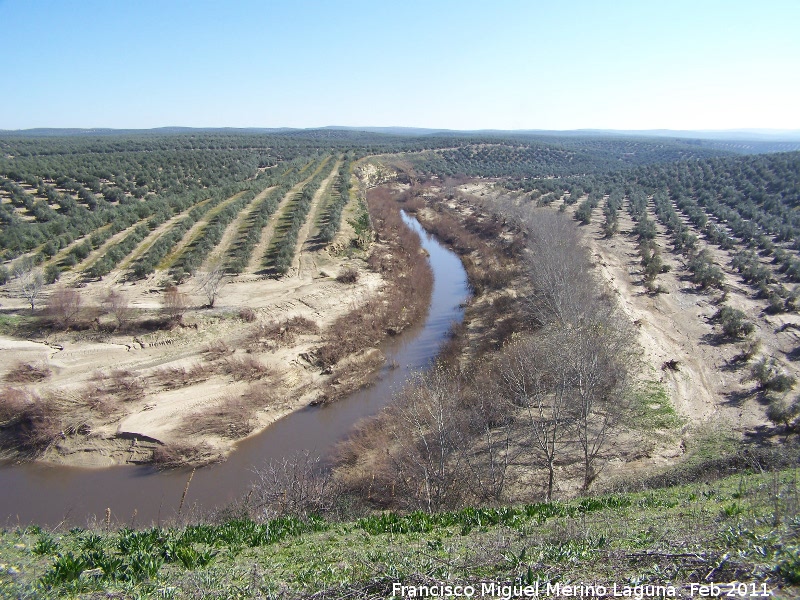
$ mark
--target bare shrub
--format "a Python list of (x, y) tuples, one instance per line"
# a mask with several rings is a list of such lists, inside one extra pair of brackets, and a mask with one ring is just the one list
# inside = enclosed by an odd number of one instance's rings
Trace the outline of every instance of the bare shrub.
[(501, 502), (510, 478), (511, 466), (525, 450), (519, 442), (519, 428), (513, 411), (508, 404), (496, 401), (500, 396), (498, 383), (499, 377), (492, 365), (478, 370), (463, 391), (461, 409), (464, 414), (464, 422), (472, 442), (470, 449), (464, 454), (471, 474), (471, 488), (473, 496), (483, 502)]
[(224, 270), (221, 264), (215, 264), (208, 270), (198, 274), (198, 289), (206, 296), (208, 308), (213, 308), (220, 291), (227, 281)]
[(296, 316), (289, 319), (267, 323), (259, 323), (251, 329), (247, 337), (246, 346), (252, 350), (263, 347), (286, 346), (293, 344), (299, 335), (310, 334), (315, 334), (319, 332), (319, 328), (316, 322), (302, 316)]
[[(471, 286), (478, 293), (485, 289), (502, 289), (515, 274), (516, 268), (512, 262), (507, 260), (517, 257), (523, 251), (522, 237), (517, 229), (506, 217), (494, 213), (494, 208), (488, 209), (492, 214), (473, 213), (462, 219), (454, 214), (442, 204), (438, 204), (436, 213), (419, 213), (418, 218), (426, 228), (451, 247), (460, 256), (468, 273)], [(469, 257), (479, 258), (482, 263), (479, 267)], [(485, 240), (492, 240), (491, 245)]]
[(109, 398), (127, 402), (139, 400), (144, 397), (145, 387), (140, 377), (130, 370), (124, 369), (114, 369), (109, 374), (99, 370), (94, 373), (90, 379), (94, 384), (86, 389), (96, 398), (98, 402), (102, 400), (108, 401)]
[(398, 333), (422, 317), (427, 309), (433, 282), (432, 273), (426, 256), (421, 250), (419, 236), (405, 225), (400, 215), (399, 208), (390, 191), (384, 188), (375, 188), (369, 191), (368, 202), (372, 222), (381, 239), (392, 250), (388, 254), (385, 249), (377, 245), (367, 262), (373, 267), (382, 271), (388, 282), (381, 297), (372, 300), (337, 319), (325, 333), (324, 342), (317, 352), (318, 359), (321, 366), (330, 367), (347, 355), (375, 346), (388, 333)]
[(121, 329), (125, 328), (131, 319), (132, 311), (129, 302), (128, 296), (122, 291), (111, 289), (107, 293), (102, 302), (103, 307), (105, 311), (113, 316), (117, 323), (117, 327)]
[(23, 411), (25, 406), (30, 400), (30, 393), (22, 389), (16, 388), (3, 388), (0, 392), (0, 425), (11, 421), (17, 418), (19, 414)]
[(432, 511), (459, 505), (463, 497), (469, 493), (471, 482), (467, 475), (468, 465), (464, 450), (469, 446), (463, 412), (459, 410), (460, 398), (460, 382), (443, 368), (435, 368), (428, 372), (418, 374), (394, 397), (393, 402), (381, 416), (368, 422), (339, 448), (337, 474), (345, 488), (376, 504), (407, 509)]
[(67, 329), (71, 326), (79, 314), (81, 309), (82, 300), (80, 294), (77, 289), (62, 287), (58, 287), (50, 296), (47, 301), (46, 309), (46, 313), (56, 327)]
[(82, 389), (81, 397), (91, 412), (102, 417), (107, 417), (116, 412), (119, 408), (117, 400), (108, 389), (101, 385), (91, 384)]
[(3, 423), (4, 436), (1, 438), (6, 446), (14, 450), (35, 455), (42, 453), (59, 440), (64, 437), (62, 421), (58, 418), (58, 411), (53, 402), (15, 388), (6, 388), (3, 392), (0, 402), (0, 423)]
[(253, 308), (245, 307), (239, 310), (239, 318), (248, 323), (253, 323), (256, 319), (256, 314)]
[(358, 282), (360, 275), (359, 271), (353, 267), (349, 267), (344, 269), (337, 275), (336, 280), (341, 283), (348, 284), (353, 284)]
[(188, 296), (179, 290), (177, 286), (171, 285), (165, 288), (162, 300), (164, 312), (171, 320), (180, 323), (189, 305)]
[(22, 363), (20, 362), (5, 375), (5, 380), (14, 383), (34, 383), (48, 378), (52, 375), (52, 371), (47, 365), (39, 363)]
[(189, 466), (199, 466), (216, 462), (222, 459), (221, 455), (205, 442), (196, 445), (184, 444), (165, 444), (154, 448), (152, 454), (150, 462), (158, 469), (171, 469)]
[(302, 316), (295, 316), (285, 321), (285, 326), (298, 334), (316, 334), (319, 330), (318, 324), (312, 320)]
[(191, 415), (187, 418), (182, 427), (183, 431), (191, 434), (210, 435), (215, 435), (226, 438), (236, 439), (244, 437), (253, 430), (254, 424), (252, 419), (253, 411), (246, 399), (239, 397), (230, 397), (210, 408), (205, 408), (200, 412)]
[(187, 378), (187, 370), (183, 367), (167, 367), (153, 371), (152, 378), (156, 384), (161, 385), (168, 389), (179, 388), (188, 385)]
[(272, 461), (262, 468), (256, 470), (257, 479), (253, 489), (256, 509), (260, 511), (263, 517), (268, 519), (284, 516), (308, 516), (312, 514), (323, 514), (331, 511), (335, 504), (337, 493), (329, 471), (322, 468), (322, 459), (305, 451), (279, 461)]
[(64, 435), (61, 422), (56, 415), (56, 411), (49, 404), (37, 403), (22, 414), (17, 431), (17, 438), (21, 449), (37, 454), (44, 452), (59, 440), (63, 439)]
[(272, 405), (278, 400), (279, 396), (275, 390), (275, 386), (267, 383), (258, 383), (250, 386), (248, 390), (244, 393), (243, 397), (249, 405), (255, 408), (263, 408)]
[(130, 371), (123, 369), (117, 369), (111, 372), (110, 382), (112, 393), (121, 400), (126, 402), (140, 400), (144, 395), (145, 388), (140, 378)]
[(207, 359), (213, 361), (219, 360), (233, 353), (234, 349), (230, 348), (224, 340), (216, 340), (207, 346), (204, 350)]
[(32, 311), (35, 310), (35, 305), (43, 290), (45, 285), (45, 279), (43, 270), (36, 265), (35, 261), (32, 257), (28, 256), (20, 259), (13, 265), (12, 269), (15, 279), (17, 288), (21, 296), (27, 300), (30, 305)]
[(168, 389), (173, 389), (192, 385), (208, 379), (213, 373), (213, 368), (208, 365), (197, 363), (188, 368), (182, 367), (166, 367), (158, 370), (153, 373), (153, 379), (159, 384)]
[(272, 370), (254, 357), (249, 356), (227, 359), (223, 365), (223, 369), (225, 373), (233, 377), (234, 380), (241, 381), (256, 381), (272, 374)]

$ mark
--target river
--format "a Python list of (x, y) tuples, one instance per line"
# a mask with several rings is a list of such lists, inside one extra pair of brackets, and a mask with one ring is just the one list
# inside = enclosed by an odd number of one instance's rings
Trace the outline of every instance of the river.
[[(286, 416), (258, 434), (238, 444), (234, 453), (225, 462), (196, 470), (185, 503), (207, 509), (224, 505), (244, 495), (255, 476), (254, 469), (270, 461), (304, 451), (327, 457), (335, 444), (345, 438), (359, 419), (375, 414), (389, 402), (393, 393), (407, 378), (410, 370), (423, 368), (436, 356), (453, 322), (463, 319), (462, 303), (468, 298), (467, 276), (457, 256), (424, 231), (417, 221), (403, 213), (404, 221), (420, 235), (423, 247), (429, 253), (434, 282), (430, 307), (424, 323), (410, 328), (397, 337), (386, 341), (382, 349), (387, 356), (387, 363), (374, 384), (329, 406), (309, 407)], [(0, 465), (0, 524), (8, 527), (33, 523), (51, 526), (61, 523), (82, 526), (104, 519), (106, 508), (112, 509), (112, 523), (130, 523), (135, 510), (137, 526), (168, 520), (176, 515), (189, 472), (185, 470), (158, 472), (148, 467), (123, 466), (99, 469), (91, 469), (27, 463)]]

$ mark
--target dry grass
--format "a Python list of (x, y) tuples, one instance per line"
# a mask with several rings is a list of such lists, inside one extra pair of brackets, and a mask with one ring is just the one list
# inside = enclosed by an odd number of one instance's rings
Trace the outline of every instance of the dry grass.
[(279, 396), (276, 392), (276, 386), (271, 384), (262, 382), (250, 386), (243, 396), (243, 399), (251, 406), (255, 408), (264, 408), (273, 404), (279, 400)]
[(157, 469), (171, 469), (189, 466), (199, 466), (219, 461), (222, 459), (221, 455), (212, 448), (208, 443), (203, 442), (197, 445), (181, 444), (167, 444), (154, 448), (150, 461)]
[(181, 429), (191, 435), (214, 435), (225, 438), (236, 439), (244, 437), (254, 429), (253, 416), (254, 409), (246, 397), (230, 397), (213, 407), (191, 415), (186, 419)]
[(256, 319), (256, 314), (253, 308), (245, 307), (239, 310), (239, 317), (244, 321), (248, 323), (253, 323)]
[(211, 361), (219, 360), (228, 356), (234, 352), (234, 349), (230, 348), (227, 343), (222, 340), (218, 340), (208, 345), (204, 350), (207, 359)]
[(39, 363), (22, 363), (20, 362), (5, 375), (5, 380), (12, 383), (33, 383), (41, 381), (48, 378), (52, 375), (52, 371), (47, 365)]
[(232, 396), (224, 399), (215, 406), (194, 414), (187, 418), (181, 428), (182, 432), (191, 435), (213, 435), (230, 439), (240, 439), (252, 432), (256, 424), (254, 417), (256, 411), (267, 407), (275, 403), (279, 398), (275, 391), (275, 385), (262, 382), (251, 385), (245, 393), (237, 397)]
[(24, 454), (37, 455), (47, 450), (50, 446), (63, 437), (63, 425), (57, 408), (51, 400), (41, 398), (27, 391), (13, 388), (6, 388), (0, 396), (0, 420), (3, 424), (0, 445), (7, 447)]
[(168, 367), (157, 370), (153, 373), (152, 378), (157, 385), (161, 385), (166, 389), (174, 389), (193, 385), (206, 380), (213, 375), (214, 371), (213, 367), (206, 364), (197, 363), (188, 368), (182, 367)]
[(25, 390), (17, 388), (4, 388), (0, 393), (0, 425), (11, 422), (23, 411), (26, 404), (30, 402), (30, 393)]
[(141, 399), (144, 395), (145, 388), (140, 378), (130, 371), (122, 369), (117, 369), (112, 372), (110, 381), (117, 397), (121, 400), (126, 401), (133, 401)]
[(222, 369), (225, 374), (230, 375), (235, 381), (255, 381), (273, 374), (272, 369), (254, 357), (249, 356), (237, 358), (232, 357), (227, 359), (222, 366)]
[(95, 415), (106, 418), (118, 411), (120, 407), (117, 399), (113, 395), (105, 386), (94, 384), (90, 384), (84, 388), (81, 397), (89, 411)]
[(145, 393), (145, 386), (140, 376), (129, 370), (125, 369), (113, 369), (110, 374), (101, 371), (97, 371), (92, 375), (91, 380), (96, 384), (88, 389), (95, 401), (100, 401), (105, 397), (111, 397), (124, 402), (129, 402), (139, 400), (143, 398)]
[(308, 334), (314, 335), (320, 331), (316, 322), (305, 317), (296, 316), (289, 319), (267, 323), (261, 322), (255, 325), (250, 331), (245, 341), (245, 346), (249, 351), (267, 350), (294, 344), (298, 336)]

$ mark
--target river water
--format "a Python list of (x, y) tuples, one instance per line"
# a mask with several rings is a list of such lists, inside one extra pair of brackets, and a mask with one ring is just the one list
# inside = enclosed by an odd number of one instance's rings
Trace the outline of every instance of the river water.
[[(329, 406), (309, 407), (286, 416), (273, 424), (261, 433), (238, 444), (236, 450), (225, 462), (196, 470), (185, 503), (207, 509), (224, 505), (244, 495), (255, 476), (253, 470), (269, 461), (305, 451), (325, 457), (329, 455), (334, 445), (345, 437), (359, 419), (375, 414), (388, 403), (394, 390), (402, 386), (411, 370), (423, 368), (436, 356), (454, 321), (460, 321), (463, 316), (461, 305), (468, 297), (467, 277), (458, 257), (425, 232), (415, 219), (403, 214), (404, 221), (421, 236), (422, 245), (429, 254), (434, 280), (431, 303), (425, 322), (407, 330), (382, 346), (388, 364), (373, 385)], [(113, 523), (128, 523), (136, 510), (136, 524), (141, 525), (168, 520), (176, 514), (189, 472), (184, 470), (157, 472), (148, 467), (121, 466), (112, 468), (92, 469), (36, 464), (0, 465), (0, 526), (35, 523), (54, 526), (62, 522), (82, 526), (104, 518), (106, 507), (111, 509)]]

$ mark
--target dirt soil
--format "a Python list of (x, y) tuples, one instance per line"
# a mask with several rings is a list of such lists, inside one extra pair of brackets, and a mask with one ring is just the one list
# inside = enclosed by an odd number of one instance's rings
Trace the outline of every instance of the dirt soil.
[[(223, 411), (232, 398), (249, 398), (251, 436), (289, 412), (318, 401), (323, 389), (330, 389), (334, 377), (336, 386), (357, 387), (358, 382), (348, 380), (364, 376), (352, 363), (364, 364), (364, 372), (380, 363), (379, 350), (367, 348), (341, 362), (349, 366), (346, 378), (337, 369), (324, 371), (315, 364), (313, 353), (329, 324), (375, 297), (385, 285), (384, 278), (368, 269), (363, 257), (331, 254), (325, 248), (313, 252), (303, 248), (303, 269), (294, 269), (287, 278), (273, 279), (249, 273), (232, 278), (221, 290), (213, 309), (204, 308), (206, 300), (193, 278), (179, 287), (190, 299), (181, 325), (168, 329), (134, 333), (108, 333), (112, 319), (97, 309), (111, 288), (126, 294), (136, 318), (158, 318), (162, 311), (163, 287), (168, 274), (162, 270), (139, 282), (124, 282), (114, 275), (79, 286), (85, 319), (91, 322), (93, 309), (98, 326), (78, 331), (30, 334), (30, 339), (0, 335), (0, 390), (19, 387), (41, 398), (53, 398), (62, 409), (84, 425), (79, 436), (65, 430), (60, 439), (38, 458), (43, 461), (82, 466), (100, 466), (148, 460), (154, 446), (209, 444), (214, 455), (225, 456), (243, 435), (225, 433), (225, 416), (220, 426), (200, 432), (193, 424), (199, 416)], [(12, 282), (0, 289), (0, 313), (27, 315), (26, 301), (18, 296)], [(46, 367), (51, 374), (39, 382), (15, 382), (8, 379), (9, 373), (22, 363)], [(261, 339), (258, 327), (299, 317), (314, 324), (295, 333), (279, 329)], [(338, 283), (334, 277), (346, 267), (356, 267), (360, 274), (357, 283)], [(236, 366), (255, 360), (255, 373), (237, 372)], [(215, 355), (206, 350), (224, 341), (229, 350)], [(250, 322), (239, 315), (242, 309), (252, 309), (255, 319)], [(239, 431), (240, 423), (230, 422), (231, 431)], [(102, 402), (93, 405), (93, 398), (102, 398)]]
[[(687, 441), (698, 432), (716, 432), (734, 437), (763, 436), (769, 431), (765, 400), (752, 381), (745, 381), (750, 367), (734, 358), (742, 351), (741, 345), (720, 338), (720, 328), (711, 319), (720, 307), (721, 292), (703, 293), (691, 283), (681, 255), (671, 252), (672, 245), (663, 226), (659, 222), (657, 241), (670, 272), (659, 274), (656, 281), (665, 291), (654, 296), (645, 291), (633, 223), (625, 208), (619, 214), (619, 233), (610, 239), (604, 237), (601, 228), (603, 216), (600, 208), (594, 210), (592, 223), (582, 227), (584, 238), (600, 275), (618, 298), (620, 306), (637, 328), (642, 354), (641, 381), (658, 381), (667, 392), (675, 409), (685, 423), (678, 434), (654, 435), (638, 448), (620, 449), (620, 455), (607, 467), (603, 480), (636, 471), (651, 471), (669, 464), (686, 451)], [(724, 272), (728, 291), (725, 303), (744, 311), (757, 328), (751, 339), (759, 339), (762, 345), (756, 357), (773, 356), (779, 359), (786, 372), (800, 380), (800, 364), (791, 360), (792, 353), (800, 344), (800, 315), (790, 313), (775, 315), (766, 314), (767, 301), (757, 298), (754, 291), (731, 266), (733, 255), (699, 237), (701, 247), (706, 247)], [(459, 191), (483, 202), (491, 202), (501, 196), (514, 203), (526, 202), (522, 194), (509, 193), (489, 181), (474, 181), (458, 186)], [(577, 205), (565, 206), (565, 212), (571, 216)], [(666, 367), (667, 361), (677, 361), (677, 370)], [(552, 204), (549, 210), (558, 210), (561, 202)], [(651, 207), (651, 219), (656, 220)]]

